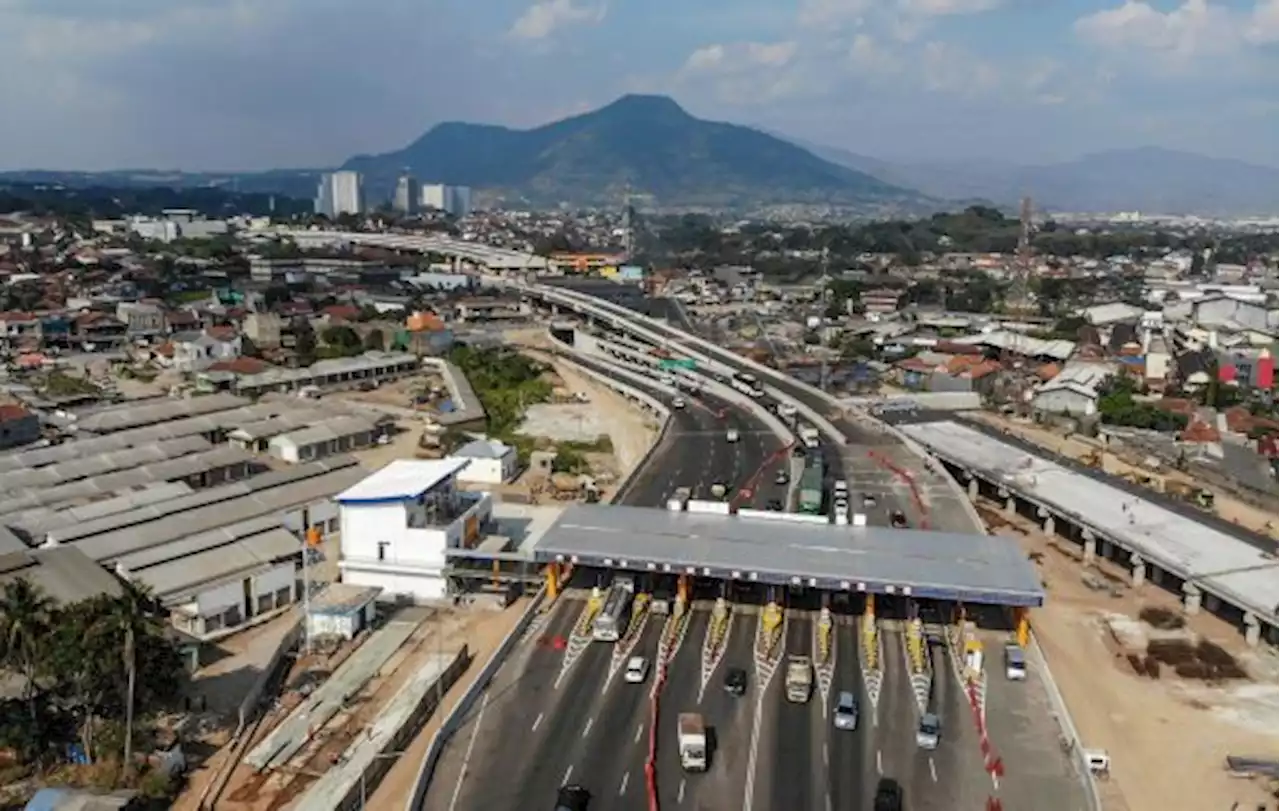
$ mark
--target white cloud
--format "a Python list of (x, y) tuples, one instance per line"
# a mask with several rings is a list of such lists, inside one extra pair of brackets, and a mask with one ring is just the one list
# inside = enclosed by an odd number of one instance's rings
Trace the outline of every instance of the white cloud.
[(1002, 0), (898, 0), (897, 5), (904, 12), (911, 16), (926, 17), (953, 16), (983, 13), (994, 9), (1002, 5)]
[(1185, 69), (1198, 60), (1208, 57), (1237, 58), (1248, 46), (1274, 44), (1277, 40), (1277, 0), (1261, 0), (1251, 12), (1242, 13), (1208, 0), (1186, 0), (1182, 5), (1167, 12), (1160, 11), (1143, 0), (1126, 0), (1119, 6), (1080, 18), (1073, 24), (1076, 34), (1093, 45), (1122, 53), (1136, 49), (1155, 56), (1163, 68)]
[(835, 24), (851, 23), (861, 25), (865, 16), (877, 6), (875, 0), (801, 0), (798, 16), (799, 24), (808, 27), (823, 27)]
[(529, 40), (540, 40), (545, 39), (557, 31), (572, 25), (600, 23), (604, 18), (606, 10), (605, 4), (576, 6), (571, 0), (544, 0), (529, 7), (512, 25), (509, 34), (513, 38)]
[(748, 42), (709, 45), (695, 50), (686, 60), (681, 70), (681, 74), (712, 73), (722, 74), (737, 73), (759, 69), (776, 69), (784, 67), (791, 63), (797, 52), (797, 43), (793, 41), (781, 41), (772, 43)]
[(902, 67), (901, 60), (892, 52), (879, 44), (871, 34), (860, 33), (853, 38), (848, 54), (850, 66), (863, 76), (897, 73)]
[(1001, 83), (1001, 76), (994, 66), (962, 48), (938, 41), (930, 41), (922, 48), (919, 64), (924, 85), (930, 91), (969, 96), (980, 95), (997, 90)]

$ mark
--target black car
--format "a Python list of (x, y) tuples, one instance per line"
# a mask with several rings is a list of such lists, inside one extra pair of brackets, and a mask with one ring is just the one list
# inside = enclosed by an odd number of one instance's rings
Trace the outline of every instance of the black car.
[(896, 781), (889, 779), (883, 779), (879, 781), (874, 799), (873, 807), (874, 811), (902, 811), (903, 793), (901, 787)]
[(775, 483), (779, 485), (787, 485), (790, 481), (789, 473), (785, 470), (779, 470), (775, 477)]
[(765, 507), (770, 511), (781, 512), (784, 510), (783, 502), (778, 499), (770, 499)]
[(907, 519), (905, 515), (902, 511), (896, 510), (891, 513), (891, 526), (894, 528), (906, 528), (908, 525)]
[(590, 792), (580, 785), (572, 784), (563, 786), (558, 790), (555, 811), (587, 811), (590, 800)]
[(745, 694), (747, 686), (747, 674), (745, 669), (738, 667), (728, 668), (724, 681), (724, 688), (727, 693), (736, 697), (740, 697)]

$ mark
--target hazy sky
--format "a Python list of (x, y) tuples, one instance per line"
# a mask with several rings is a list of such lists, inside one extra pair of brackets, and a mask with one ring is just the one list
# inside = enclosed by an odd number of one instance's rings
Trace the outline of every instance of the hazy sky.
[(242, 169), (335, 165), (353, 153), (395, 150), (441, 120), (468, 120), (530, 126), (601, 105), (626, 92), (668, 93), (697, 116), (753, 125), (879, 157), (1053, 160), (1111, 147), (1157, 145), (1276, 165), (1278, 140), (1277, 0), (789, 0), (265, 0), (0, 0), (0, 168), (126, 168)]

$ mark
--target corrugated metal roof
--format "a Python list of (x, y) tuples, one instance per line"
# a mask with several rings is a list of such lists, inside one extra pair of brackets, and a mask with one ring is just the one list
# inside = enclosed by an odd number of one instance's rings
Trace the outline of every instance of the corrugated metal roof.
[(193, 489), (183, 482), (165, 482), (110, 498), (80, 506), (57, 510), (42, 507), (18, 513), (6, 518), (10, 526), (42, 540), (44, 534), (55, 530), (78, 525), (96, 519), (129, 511), (154, 503), (176, 499), (191, 494)]
[(122, 591), (120, 583), (112, 574), (73, 547), (37, 549), (0, 554), (0, 588), (17, 579), (26, 579), (38, 586), (45, 595), (60, 603), (71, 603), (101, 594), (119, 595)]
[(129, 578), (144, 583), (164, 602), (171, 603), (187, 599), (200, 592), (229, 581), (265, 571), (301, 551), (301, 541), (286, 529), (274, 529), (195, 554), (128, 573)]
[(267, 439), (302, 428), (332, 416), (329, 412), (311, 409), (297, 409), (271, 418), (242, 425), (230, 433), (231, 438), (246, 441), (251, 441)]
[(244, 398), (229, 394), (213, 394), (187, 399), (173, 399), (146, 405), (124, 404), (77, 417), (74, 422), (78, 430), (100, 434), (112, 433), (123, 430), (248, 406), (251, 402)]
[(343, 438), (372, 433), (377, 428), (371, 420), (358, 416), (340, 416), (330, 418), (318, 424), (276, 436), (269, 442), (272, 447), (289, 444), (299, 448), (325, 443)]
[(29, 468), (0, 472), (0, 492), (20, 491), (24, 489), (49, 487), (177, 458), (211, 449), (211, 444), (199, 436), (189, 436), (153, 444), (110, 451), (94, 455), (84, 456), (68, 462), (36, 468)]
[(147, 484), (174, 480), (252, 461), (252, 457), (239, 449), (223, 446), (203, 453), (193, 454), (141, 468), (123, 471), (43, 489), (28, 489), (12, 495), (0, 502), (0, 515), (7, 515), (30, 507), (47, 506), (115, 492)]
[(328, 473), (249, 495), (165, 516), (156, 520), (76, 540), (73, 544), (98, 562), (111, 563), (124, 556), (239, 522), (266, 515), (277, 515), (298, 507), (329, 499), (364, 476), (364, 471), (354, 467)]
[(48, 533), (48, 542), (67, 543), (157, 520), (166, 516), (189, 512), (198, 508), (226, 502), (318, 476), (334, 471), (352, 468), (357, 463), (353, 457), (343, 455), (265, 473), (237, 482), (199, 490), (176, 498), (139, 506), (135, 509), (115, 513), (53, 530)]
[(1014, 541), (998, 536), (814, 524), (613, 505), (573, 505), (532, 548), (535, 559), (546, 562), (560, 559), (627, 570), (686, 572), (724, 578), (757, 579), (761, 582), (808, 585), (840, 590), (901, 593), (974, 602), (1039, 605), (1044, 597), (1037, 573)]

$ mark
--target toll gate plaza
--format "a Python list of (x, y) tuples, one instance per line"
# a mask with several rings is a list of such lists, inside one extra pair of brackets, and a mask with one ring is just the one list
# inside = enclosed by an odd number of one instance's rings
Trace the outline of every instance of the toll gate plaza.
[(1035, 568), (1013, 540), (995, 536), (794, 521), (781, 512), (773, 518), (608, 505), (577, 505), (569, 507), (531, 550), (536, 563), (710, 579), (841, 592), (854, 592), (976, 604), (1033, 607), (1042, 606), (1045, 595)]

